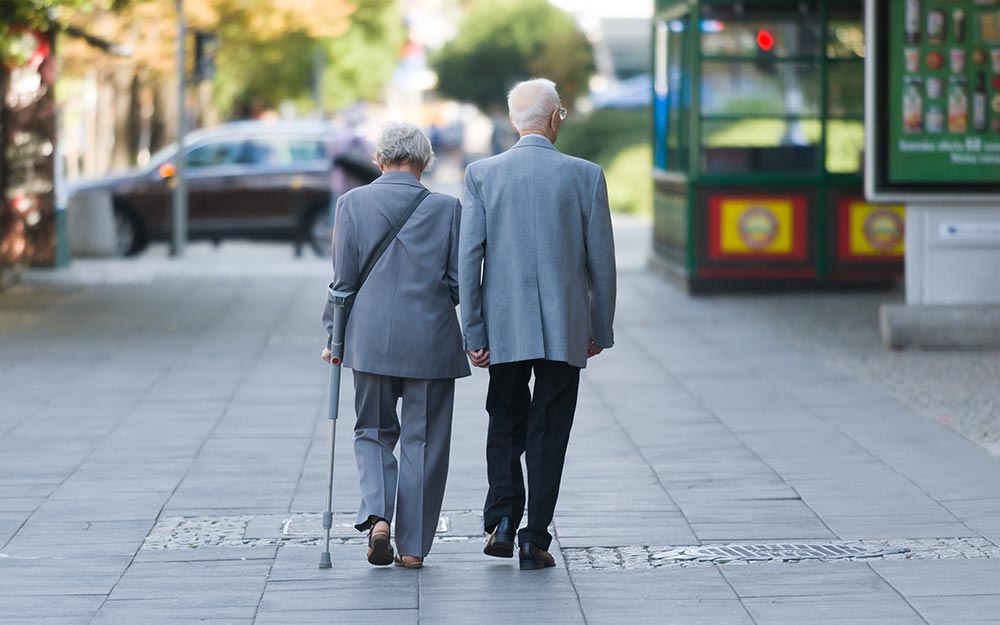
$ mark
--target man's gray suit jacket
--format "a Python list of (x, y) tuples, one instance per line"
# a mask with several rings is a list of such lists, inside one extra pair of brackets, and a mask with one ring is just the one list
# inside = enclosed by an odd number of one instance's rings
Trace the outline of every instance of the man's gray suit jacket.
[(528, 134), (507, 152), (471, 164), (466, 172), (459, 266), (459, 283), (465, 348), (469, 351), (489, 347), (492, 364), (537, 359), (562, 361), (581, 368), (586, 366), (589, 340), (606, 349), (612, 346), (616, 291), (615, 253), (605, 177), (598, 164), (561, 154), (546, 137)]
[[(458, 303), (457, 262), (461, 204), (455, 197), (432, 192), (418, 207), (386, 251), (358, 293), (346, 328), (344, 366), (369, 373), (404, 378), (427, 379), (456, 378), (471, 375), (467, 359), (462, 349), (461, 333), (455, 308)], [(338, 199), (333, 242), (334, 289), (346, 291), (355, 291), (364, 266), (382, 239), (424, 187), (415, 176), (406, 172), (386, 172), (370, 185), (352, 190)], [(324, 319), (329, 329), (333, 320)]]

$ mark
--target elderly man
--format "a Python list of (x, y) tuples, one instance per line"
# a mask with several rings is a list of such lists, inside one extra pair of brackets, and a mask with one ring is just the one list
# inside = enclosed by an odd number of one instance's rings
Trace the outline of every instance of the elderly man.
[[(556, 566), (548, 550), (552, 538), (547, 529), (553, 517), (578, 393), (580, 371), (590, 358), (613, 345), (612, 327), (616, 294), (614, 246), (605, 178), (599, 165), (561, 154), (554, 146), (565, 112), (552, 81), (537, 79), (519, 83), (508, 95), (510, 119), (521, 138), (508, 152), (473, 163), (467, 170), (460, 242), (459, 281), (465, 347), (474, 366), (489, 367), (490, 381), (486, 403), (489, 420), (487, 451), (489, 488), (484, 511), (484, 530), (491, 535), (483, 552), (490, 556), (513, 557), (514, 533), (521, 521), (526, 501), (520, 456), (525, 453), (528, 477), (527, 524), (518, 534), (520, 568), (528, 570)], [(534, 390), (528, 385), (534, 373)]]

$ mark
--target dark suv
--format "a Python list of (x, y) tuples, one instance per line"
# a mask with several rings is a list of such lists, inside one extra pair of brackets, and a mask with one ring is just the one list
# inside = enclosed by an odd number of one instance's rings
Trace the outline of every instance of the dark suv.
[[(380, 173), (371, 162), (373, 147), (351, 132), (324, 122), (267, 122), (250, 121), (229, 123), (190, 133), (186, 140), (186, 181), (189, 194), (188, 205), (189, 238), (217, 241), (227, 238), (292, 240), (298, 246), (309, 244), (318, 255), (328, 253), (331, 229), (331, 205), (340, 194), (374, 179)], [(70, 194), (84, 190), (109, 189), (115, 213), (118, 253), (131, 256), (142, 252), (150, 241), (169, 239), (172, 194), (177, 150), (176, 143), (154, 154), (145, 168), (123, 176), (70, 184)]]

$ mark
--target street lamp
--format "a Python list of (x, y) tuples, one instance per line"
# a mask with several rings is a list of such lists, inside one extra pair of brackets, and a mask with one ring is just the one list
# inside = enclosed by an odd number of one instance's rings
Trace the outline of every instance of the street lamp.
[(187, 238), (187, 217), (188, 211), (185, 172), (185, 150), (186, 120), (185, 68), (186, 64), (185, 55), (186, 27), (183, 9), (183, 0), (175, 0), (178, 20), (177, 59), (178, 90), (177, 94), (178, 122), (178, 149), (175, 166), (174, 184), (172, 200), (171, 241), (170, 256), (178, 257), (182, 255)]

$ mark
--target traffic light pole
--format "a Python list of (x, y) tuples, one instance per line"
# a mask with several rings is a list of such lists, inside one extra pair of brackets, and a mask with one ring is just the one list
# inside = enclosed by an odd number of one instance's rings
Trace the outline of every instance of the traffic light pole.
[(175, 172), (172, 202), (170, 255), (176, 257), (182, 256), (187, 238), (187, 221), (188, 211), (185, 172), (185, 137), (187, 130), (186, 91), (186, 61), (185, 57), (186, 27), (183, 9), (183, 0), (176, 0), (178, 27), (177, 54), (177, 64), (178, 90), (177, 95), (178, 135), (178, 150), (175, 165)]

